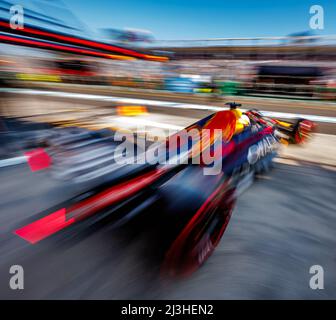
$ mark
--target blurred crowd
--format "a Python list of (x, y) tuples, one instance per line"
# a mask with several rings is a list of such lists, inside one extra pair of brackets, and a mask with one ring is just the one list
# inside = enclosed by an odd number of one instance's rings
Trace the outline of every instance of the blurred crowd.
[(176, 59), (172, 58), (166, 62), (147, 61), (128, 58), (123, 60), (103, 59), (79, 56), (60, 53), (41, 52), (36, 49), (30, 49), (24, 48), (9, 54), (0, 48), (0, 80), (3, 86), (18, 86), (41, 82), (57, 82), (77, 84), (116, 86), (122, 87), (169, 91), (208, 95), (248, 95), (302, 97), (306, 98), (336, 100), (336, 63), (328, 61), (322, 61), (307, 62), (296, 60), (282, 60), (270, 59), (262, 61), (251, 59), (210, 59), (192, 58)]

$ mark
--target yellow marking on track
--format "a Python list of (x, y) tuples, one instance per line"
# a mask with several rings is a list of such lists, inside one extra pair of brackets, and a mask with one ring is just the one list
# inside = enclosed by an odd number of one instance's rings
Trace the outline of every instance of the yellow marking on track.
[(144, 115), (148, 114), (147, 108), (143, 106), (117, 106), (117, 114), (121, 116), (133, 116)]
[(60, 82), (62, 81), (60, 77), (57, 75), (36, 74), (28, 74), (22, 73), (20, 74), (16, 74), (16, 78), (20, 80), (27, 81), (38, 81), (55, 82)]

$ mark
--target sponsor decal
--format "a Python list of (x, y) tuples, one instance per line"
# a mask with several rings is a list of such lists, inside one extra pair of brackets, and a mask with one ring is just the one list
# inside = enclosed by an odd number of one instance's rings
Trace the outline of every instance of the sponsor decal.
[(251, 146), (248, 151), (247, 159), (250, 164), (254, 164), (261, 158), (274, 151), (277, 147), (277, 140), (272, 136), (267, 136), (256, 144)]

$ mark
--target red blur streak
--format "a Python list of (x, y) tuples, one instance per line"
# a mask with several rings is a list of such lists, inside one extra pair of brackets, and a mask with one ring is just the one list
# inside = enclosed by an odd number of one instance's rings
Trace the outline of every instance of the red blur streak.
[(62, 76), (63, 75), (71, 75), (90, 76), (95, 76), (96, 74), (96, 72), (90, 71), (86, 71), (68, 70), (63, 69), (59, 70), (58, 69), (40, 68), (41, 72), (45, 74), (50, 74)]
[(45, 217), (34, 222), (15, 231), (14, 233), (32, 244), (34, 244), (47, 237), (70, 225), (76, 221), (73, 218), (68, 220), (66, 218), (66, 210), (67, 209), (63, 208)]
[(69, 208), (68, 213), (72, 215), (76, 220), (80, 220), (106, 207), (124, 199), (134, 194), (155, 181), (163, 175), (167, 171), (164, 169), (157, 169), (153, 172), (150, 172), (132, 180), (110, 188), (103, 192), (79, 203)]
[(8, 41), (13, 42), (19, 44), (33, 45), (37, 47), (43, 47), (47, 49), (53, 49), (63, 51), (67, 51), (69, 52), (83, 54), (113, 59), (109, 54), (101, 53), (103, 52), (94, 51), (72, 47), (63, 46), (61, 45), (51, 44), (39, 41), (24, 39), (13, 37), (8, 36), (0, 35), (0, 40)]
[[(44, 239), (69, 226), (75, 222), (83, 219), (103, 208), (122, 200), (134, 194), (149, 184), (155, 181), (165, 173), (166, 169), (157, 169), (153, 172), (150, 172), (128, 182), (112, 187), (107, 190), (80, 203), (68, 209), (64, 208), (48, 215), (34, 222), (13, 232), (32, 244), (34, 244)], [(69, 217), (70, 213), (72, 216)]]
[[(214, 192), (208, 197), (202, 205), (180, 233), (171, 246), (165, 256), (165, 260), (163, 264), (163, 270), (169, 269), (172, 263), (173, 264), (175, 259), (177, 259), (181, 256), (183, 247), (187, 239), (191, 232), (200, 220), (204, 213), (207, 209), (212, 203), (221, 190), (226, 186), (221, 185), (216, 188)], [(183, 275), (189, 275), (192, 271), (192, 269), (185, 271)], [(226, 225), (229, 222), (227, 221)], [(225, 230), (226, 224), (224, 228)]]
[[(172, 247), (178, 246), (176, 247), (180, 248), (182, 247), (181, 243), (182, 244), (186, 238), (190, 233), (190, 232), (194, 227), (197, 223), (197, 222), (207, 208), (211, 203), (216, 196), (216, 195), (225, 187), (221, 184), (206, 200), (191, 219), (189, 222), (182, 231), (175, 241)], [(175, 247), (174, 250), (176, 250)]]
[(45, 152), (45, 150), (41, 148), (40, 148), (24, 153), (25, 157), (26, 156), (28, 164), (32, 172), (39, 171), (48, 168), (51, 164), (51, 159), (47, 152)]
[[(138, 52), (106, 44), (88, 40), (73, 37), (65, 36), (48, 32), (43, 31), (36, 29), (26, 27), (23, 29), (17, 29), (18, 31), (39, 35), (56, 39), (61, 40), (67, 42), (79, 44), (101, 49), (111, 51), (118, 52), (127, 55), (135, 57), (137, 57), (145, 59), (147, 58), (145, 54), (138, 53)], [(0, 22), (0, 26), (3, 26), (7, 28), (10, 28), (9, 24), (4, 22)]]
[(235, 145), (234, 141), (230, 141), (228, 144), (224, 144), (222, 147), (222, 154), (221, 152), (222, 157), (224, 157), (231, 153), (231, 151), (232, 153), (235, 147)]
[[(57, 73), (60, 75), (71, 75), (88, 76), (94, 76), (95, 74), (94, 72), (88, 71), (72, 70), (62, 70)], [(55, 73), (57, 72), (51, 71)]]

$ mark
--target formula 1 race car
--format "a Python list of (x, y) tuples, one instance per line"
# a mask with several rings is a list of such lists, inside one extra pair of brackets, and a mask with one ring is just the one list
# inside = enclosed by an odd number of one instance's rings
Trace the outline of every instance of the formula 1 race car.
[(256, 109), (251, 109), (245, 113), (254, 123), (258, 123), (272, 126), (276, 129), (276, 134), (282, 143), (288, 144), (286, 143), (295, 144), (299, 144), (303, 143), (309, 139), (311, 135), (315, 128), (315, 124), (311, 121), (304, 119), (295, 119), (291, 122), (277, 119), (273, 119), (269, 117), (264, 116), (261, 112)]
[(74, 183), (86, 184), (87, 189), (77, 196), (28, 219), (13, 232), (32, 245), (55, 241), (70, 241), (76, 235), (108, 225), (121, 229), (144, 232), (148, 244), (146, 252), (160, 263), (160, 269), (163, 274), (173, 276), (187, 275), (199, 268), (210, 255), (218, 244), (228, 224), (238, 195), (251, 184), (255, 175), (268, 169), (277, 153), (279, 142), (286, 134), (288, 141), (301, 143), (304, 139), (298, 137), (308, 135), (313, 124), (305, 120), (301, 120), (292, 125), (264, 117), (256, 109), (245, 113), (251, 121), (239, 133), (235, 132), (238, 119), (232, 110), (224, 110), (211, 115), (160, 142), (142, 141), (136, 134), (132, 133), (121, 139), (120, 133), (108, 130), (94, 131), (77, 128), (55, 128), (44, 143), (46, 150), (52, 159), (52, 165), (50, 169), (52, 176)]

